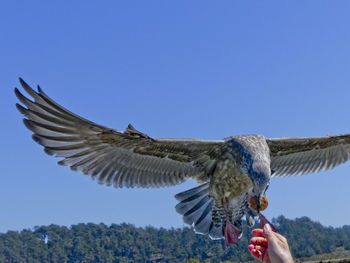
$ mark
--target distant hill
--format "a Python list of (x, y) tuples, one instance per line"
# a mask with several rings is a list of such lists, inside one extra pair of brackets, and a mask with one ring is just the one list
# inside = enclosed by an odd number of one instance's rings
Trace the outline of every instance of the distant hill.
[[(206, 236), (196, 235), (191, 228), (175, 229), (158, 229), (153, 227), (139, 228), (130, 224), (110, 225), (89, 223), (74, 225), (69, 228), (55, 225), (36, 227), (32, 230), (24, 230), (20, 232), (10, 231), (5, 234), (0, 234), (0, 262), (226, 262), (250, 261), (252, 259), (247, 250), (251, 229), (244, 228), (244, 234), (238, 245), (226, 247), (223, 241), (212, 241)], [(287, 237), (294, 257), (299, 258), (310, 257), (319, 254), (330, 253), (340, 248), (350, 251), (350, 226), (344, 226), (340, 228), (326, 227), (305, 217), (291, 220), (281, 216), (273, 220), (274, 224), (278, 226), (280, 233)]]

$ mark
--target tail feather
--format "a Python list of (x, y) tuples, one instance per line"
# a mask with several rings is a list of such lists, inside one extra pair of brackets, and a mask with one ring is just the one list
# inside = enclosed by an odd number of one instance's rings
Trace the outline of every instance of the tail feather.
[(194, 227), (196, 232), (203, 234), (208, 234), (210, 230), (210, 228), (212, 221), (212, 212), (211, 214), (213, 204), (213, 200), (211, 199), (206, 205), (205, 209), (203, 210), (202, 214), (195, 223)]
[(175, 208), (177, 212), (183, 215), (189, 212), (193, 207), (197, 205), (200, 200), (208, 196), (206, 195), (198, 195), (198, 193), (194, 195), (193, 198), (191, 197), (188, 198), (183, 201), (182, 201), (178, 204), (177, 204)]
[(174, 197), (180, 202), (175, 207), (177, 212), (183, 215), (183, 220), (186, 224), (193, 225), (196, 233), (203, 234), (208, 234), (210, 230), (212, 223), (212, 215), (213, 199), (209, 195), (209, 183), (206, 183), (199, 186), (178, 194)]
[(196, 205), (195, 205), (183, 215), (184, 222), (190, 225), (194, 224), (192, 223), (196, 224), (198, 220), (202, 215), (205, 211), (208, 203), (210, 203), (210, 198), (207, 196), (205, 196), (201, 198)]
[[(228, 216), (219, 200), (214, 201), (214, 200), (209, 194), (209, 183), (205, 183), (201, 185), (178, 194), (174, 197), (180, 202), (175, 207), (177, 212), (183, 216), (183, 221), (187, 224), (193, 226), (196, 233), (201, 234), (208, 234), (211, 239), (215, 240), (225, 238), (225, 231), (227, 222), (231, 223), (229, 227), (236, 231), (228, 231), (233, 238), (230, 243), (236, 243), (241, 236), (242, 218), (246, 214), (247, 224), (250, 225), (254, 225), (254, 213), (248, 206), (246, 199), (246, 193), (234, 199), (230, 200), (228, 207), (229, 209), (229, 214)], [(229, 237), (226, 237), (226, 238), (230, 244)]]
[(209, 232), (209, 236), (212, 240), (216, 240), (221, 239), (224, 237), (223, 228), (223, 226), (221, 225), (215, 225), (212, 221), (211, 224)]
[(181, 202), (198, 194), (202, 195), (210, 193), (209, 192), (209, 183), (205, 183), (196, 187), (185, 191), (177, 194), (175, 196), (176, 199)]
[(186, 213), (194, 207), (203, 197), (207, 197), (209, 192), (209, 183), (205, 183), (207, 184), (204, 184), (186, 191), (175, 195), (175, 198), (181, 202), (177, 204), (175, 208), (178, 213), (182, 215), (186, 214)]

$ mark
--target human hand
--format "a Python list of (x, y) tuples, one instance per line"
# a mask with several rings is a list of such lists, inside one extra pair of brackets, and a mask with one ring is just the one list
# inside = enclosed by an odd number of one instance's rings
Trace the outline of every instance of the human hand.
[(273, 232), (269, 224), (265, 224), (263, 229), (254, 229), (251, 233), (255, 236), (251, 240), (248, 249), (251, 253), (253, 257), (264, 263), (293, 263), (293, 261), (287, 241), (285, 237), (275, 232)]

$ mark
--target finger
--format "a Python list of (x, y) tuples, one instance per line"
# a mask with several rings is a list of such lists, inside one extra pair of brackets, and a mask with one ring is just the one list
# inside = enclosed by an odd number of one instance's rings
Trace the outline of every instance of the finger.
[(257, 250), (254, 245), (250, 245), (249, 244), (248, 249), (251, 253), (253, 255), (257, 255), (258, 254)]
[(267, 248), (267, 247), (256, 245), (254, 248), (259, 251), (260, 251), (262, 255), (263, 254), (266, 252)]
[(257, 245), (261, 246), (268, 247), (268, 243), (266, 239), (262, 237), (253, 237), (252, 239), (251, 237), (250, 244)]
[(255, 246), (251, 244), (248, 246), (248, 250), (251, 252), (254, 248), (255, 250)]
[(263, 229), (253, 229), (252, 232), (253, 236), (260, 237), (265, 237), (264, 234), (264, 233)]
[(259, 246), (255, 246), (251, 244), (251, 245), (248, 246), (248, 249), (253, 257), (261, 261), (263, 261), (263, 256), (267, 249), (268, 248), (266, 248)]
[(258, 250), (254, 249), (256, 248), (251, 248), (253, 249), (249, 250), (252, 256), (258, 259), (259, 259), (259, 254)]
[(260, 253), (262, 252), (256, 249), (253, 249), (251, 252), (252, 256), (261, 261), (262, 261), (263, 255), (264, 254)]
[(256, 244), (254, 248), (257, 250), (261, 251), (261, 246), (257, 245)]
[(265, 237), (270, 245), (270, 247), (272, 246), (276, 246), (279, 239), (278, 240), (278, 236), (279, 234), (275, 232), (273, 232), (273, 231), (269, 225), (267, 223), (264, 227), (264, 231)]

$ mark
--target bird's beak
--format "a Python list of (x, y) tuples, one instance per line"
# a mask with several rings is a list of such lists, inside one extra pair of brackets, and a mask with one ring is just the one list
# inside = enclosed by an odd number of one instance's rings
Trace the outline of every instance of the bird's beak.
[(254, 210), (259, 214), (259, 213), (267, 208), (268, 204), (268, 200), (267, 200), (265, 195), (261, 194), (255, 195), (254, 193), (253, 197), (249, 197), (249, 203), (250, 207)]

